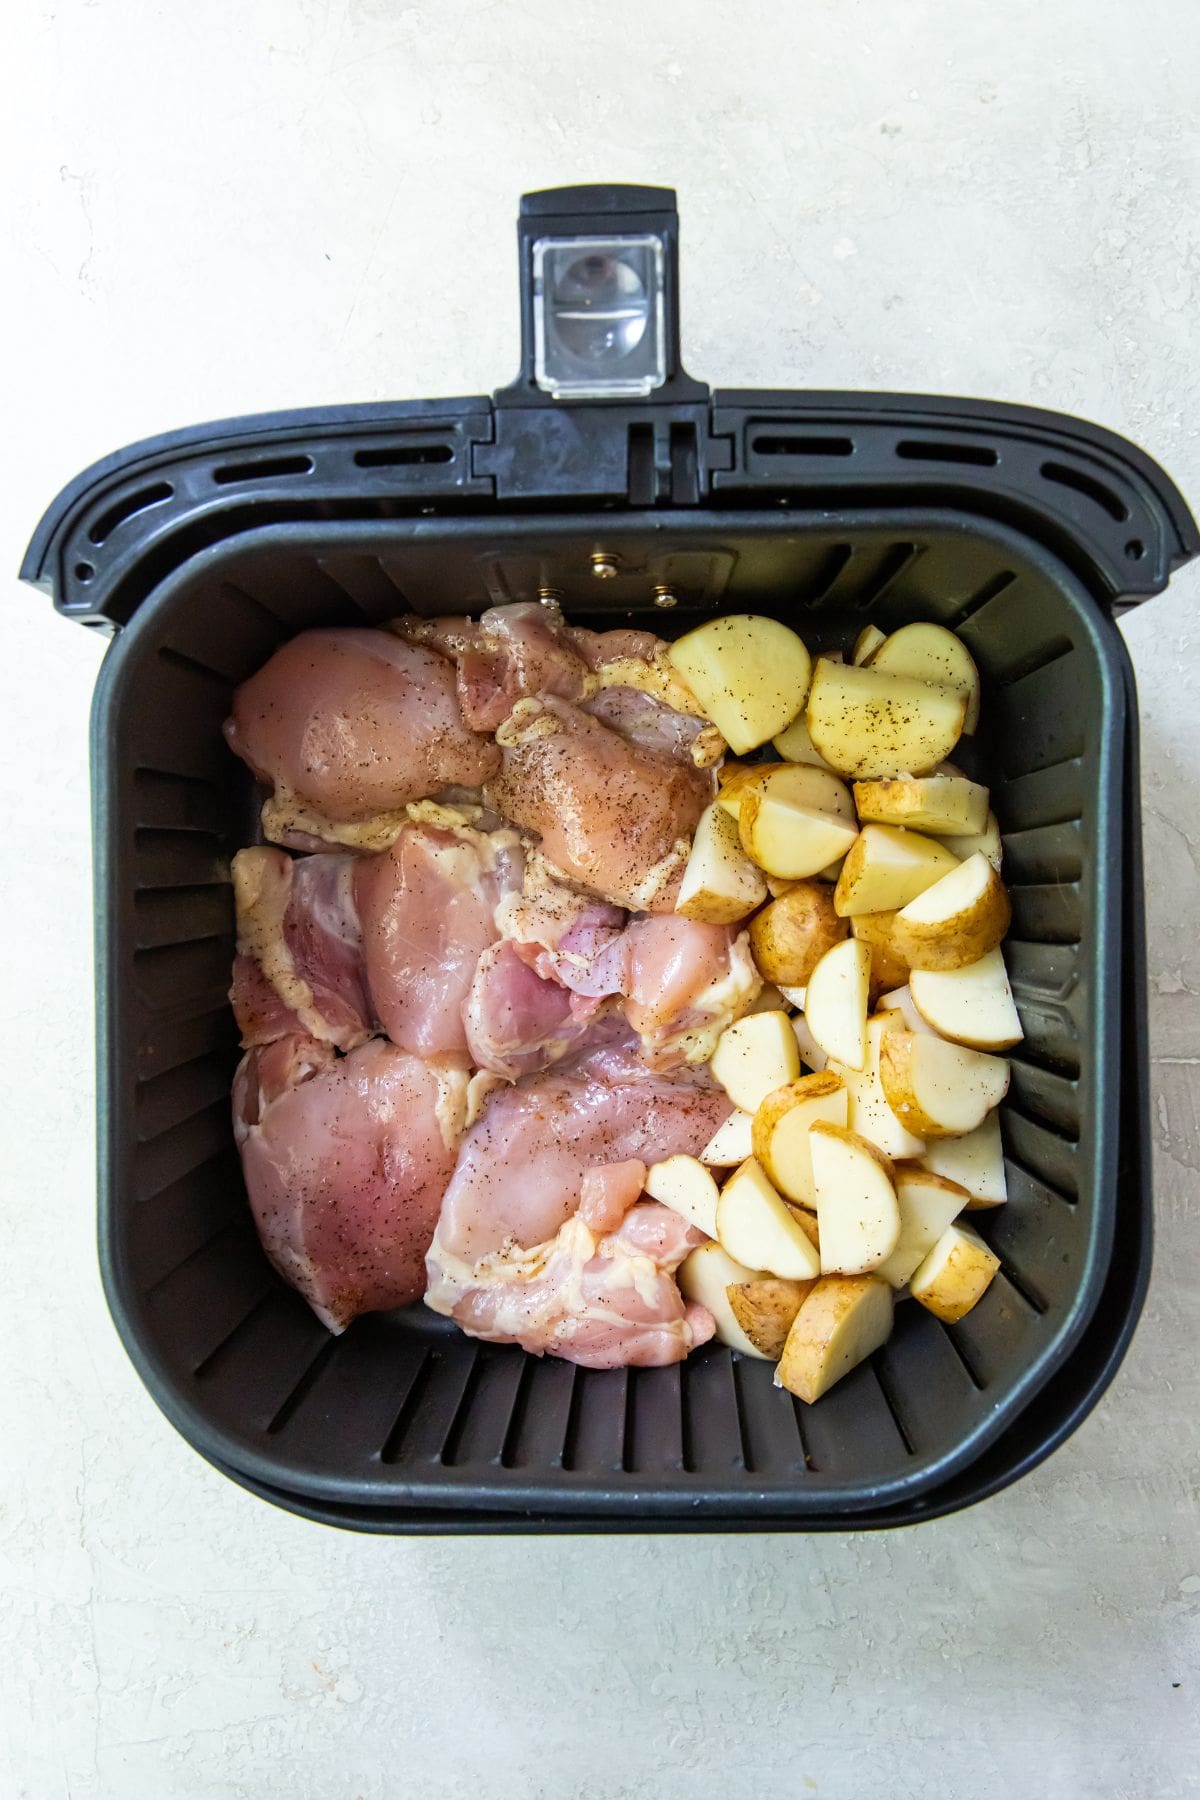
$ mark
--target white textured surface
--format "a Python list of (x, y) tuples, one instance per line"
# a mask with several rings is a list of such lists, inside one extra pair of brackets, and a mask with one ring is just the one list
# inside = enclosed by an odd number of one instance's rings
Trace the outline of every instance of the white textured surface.
[[(874, 1537), (384, 1542), (342, 1536), (271, 1511), (212, 1473), (174, 1436), (138, 1385), (108, 1324), (94, 1265), (86, 714), (101, 646), (9, 581), (4, 614), (5, 779), (0, 783), (5, 979), (2, 1315), (9, 1327), (0, 1390), (0, 1795), (5, 1800), (590, 1800), (779, 1792), (826, 1799), (1032, 1794), (1161, 1800), (1194, 1793), (1200, 1691), (1200, 1249), (1200, 789), (1200, 580), (1193, 571), (1128, 626), (1142, 693), (1151, 919), (1158, 1244), (1155, 1284), (1132, 1354), (1099, 1411), (1049, 1465), (983, 1508), (911, 1533)], [(1200, 505), (1200, 11), (1193, 0), (823, 0), (684, 4), (359, 0), (28, 0), (9, 21), (3, 169), (7, 271), (0, 550), (10, 572), (41, 507), (84, 462), (134, 437), (195, 420), (289, 404), (488, 390), (516, 364), (513, 216), (522, 189), (595, 177), (675, 182), (682, 196), (686, 356), (711, 382), (875, 386), (996, 394), (1089, 414), (1144, 441)]]

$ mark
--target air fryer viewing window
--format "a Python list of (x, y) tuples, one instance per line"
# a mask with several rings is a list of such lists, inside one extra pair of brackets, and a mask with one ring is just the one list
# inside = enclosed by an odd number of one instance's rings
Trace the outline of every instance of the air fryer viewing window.
[(540, 238), (533, 246), (533, 294), (535, 337), (535, 374), (538, 387), (557, 398), (645, 397), (663, 384), (666, 376), (663, 307), (664, 256), (662, 239), (654, 234), (609, 237)]

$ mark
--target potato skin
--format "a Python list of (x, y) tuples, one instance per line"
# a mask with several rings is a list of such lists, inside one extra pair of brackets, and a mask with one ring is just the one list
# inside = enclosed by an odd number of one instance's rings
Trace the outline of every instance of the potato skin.
[(842, 1376), (885, 1341), (891, 1327), (893, 1308), (892, 1289), (874, 1274), (857, 1276), (823, 1275), (810, 1292), (794, 1320), (777, 1369), (776, 1382), (807, 1403), (813, 1404)]
[(791, 885), (788, 890), (757, 913), (749, 927), (751, 951), (759, 971), (767, 980), (786, 986), (805, 986), (815, 966), (826, 951), (849, 934), (849, 921), (836, 915), (830, 886), (816, 878), (806, 878)]
[(999, 875), (989, 863), (989, 876), (985, 888), (971, 905), (953, 919), (931, 923), (907, 920), (902, 911), (896, 914), (892, 930), (892, 942), (895, 952), (906, 960), (911, 969), (945, 972), (965, 967), (979, 961), (1000, 945), (1007, 933), (1011, 922), (1011, 904), (1007, 890)]
[(897, 915), (895, 910), (875, 913), (857, 915), (850, 920), (851, 931), (855, 938), (868, 944), (871, 954), (870, 988), (872, 1005), (880, 994), (907, 985), (909, 966), (896, 946), (892, 928)]
[(772, 1360), (780, 1359), (794, 1317), (816, 1281), (787, 1280), (768, 1276), (746, 1282), (728, 1284), (726, 1293), (735, 1318), (756, 1349)]

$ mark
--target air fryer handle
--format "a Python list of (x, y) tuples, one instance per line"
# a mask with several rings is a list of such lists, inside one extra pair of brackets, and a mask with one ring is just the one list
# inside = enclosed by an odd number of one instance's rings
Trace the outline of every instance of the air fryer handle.
[(494, 394), (497, 405), (587, 406), (628, 402), (628, 393), (582, 399), (556, 397), (539, 386), (536, 369), (535, 276), (535, 246), (547, 240), (631, 236), (657, 238), (661, 244), (661, 325), (665, 379), (643, 398), (648, 402), (692, 402), (707, 399), (708, 386), (687, 376), (681, 362), (678, 249), (680, 224), (674, 188), (616, 184), (587, 184), (531, 192), (521, 197), (518, 220), (518, 243), (521, 337), (521, 370), (516, 382)]

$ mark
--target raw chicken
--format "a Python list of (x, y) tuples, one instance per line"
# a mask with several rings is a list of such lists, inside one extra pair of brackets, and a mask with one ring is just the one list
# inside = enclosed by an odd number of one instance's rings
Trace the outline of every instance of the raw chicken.
[(420, 1297), (425, 1285), (425, 1255), (454, 1163), (466, 1105), (467, 1073), (426, 1063), (378, 1038), (337, 1059), (327, 1044), (293, 1036), (247, 1053), (233, 1082), (234, 1127), (252, 1211), (266, 1253), (281, 1276), (299, 1290), (328, 1329), (340, 1333), (359, 1313), (406, 1305)]
[(578, 1208), (584, 1174), (591, 1167), (634, 1159), (650, 1163), (676, 1153), (696, 1154), (731, 1110), (727, 1097), (702, 1070), (686, 1070), (669, 1077), (648, 1070), (624, 1022), (602, 1020), (597, 1036), (578, 1056), (516, 1086), (490, 1093), (482, 1114), (463, 1141), (454, 1175), (446, 1192), (430, 1259), (449, 1257), (469, 1265), (512, 1244), (529, 1248), (547, 1242)]
[(499, 758), (494, 742), (466, 728), (457, 703), (454, 665), (432, 650), (407, 642), (387, 631), (336, 628), (304, 632), (281, 647), (260, 670), (236, 690), (225, 734), (231, 747), (263, 781), (275, 786), (277, 803), (299, 802), (333, 821), (367, 821), (456, 783), (475, 788), (495, 770)]
[(468, 1059), (468, 1039), (463, 1014), (481, 956), (498, 939), (495, 911), (505, 894), (521, 888), (523, 854), (515, 831), (484, 833), (409, 825), (389, 851), (359, 861), (355, 889), (374, 1014), (392, 1041), (417, 1055)]
[(233, 858), (232, 873), (238, 924), (238, 950), (230, 995), (245, 1047), (265, 1044), (291, 1034), (305, 1034), (347, 1052), (365, 1040), (373, 1030), (374, 1014), (368, 991), (354, 887), (356, 857), (331, 855), (293, 859), (280, 850), (263, 847), (240, 850)]
[(551, 1354), (592, 1369), (664, 1365), (679, 1361), (714, 1335), (715, 1323), (707, 1308), (684, 1302), (673, 1275), (686, 1254), (704, 1239), (700, 1232), (661, 1204), (635, 1204), (614, 1229), (603, 1231), (585, 1222), (582, 1209), (562, 1225), (553, 1239), (529, 1250), (495, 1254), (470, 1269), (431, 1257), (426, 1305), (452, 1318), (468, 1334), (494, 1343), (517, 1344), (534, 1355)]
[(583, 1039), (603, 1002), (577, 996), (555, 979), (542, 976), (521, 955), (516, 945), (503, 940), (487, 949), (479, 959), (463, 1011), (467, 1045), (472, 1061), (479, 1067), (511, 1080), (546, 1068), (563, 1057)]
[(496, 737), (504, 752), (501, 770), (485, 790), (490, 804), (506, 818), (540, 835), (542, 853), (558, 872), (593, 889), (615, 904), (657, 913), (672, 912), (689, 849), (690, 835), (713, 792), (713, 776), (668, 752), (635, 743), (569, 701), (544, 697), (520, 700)]

